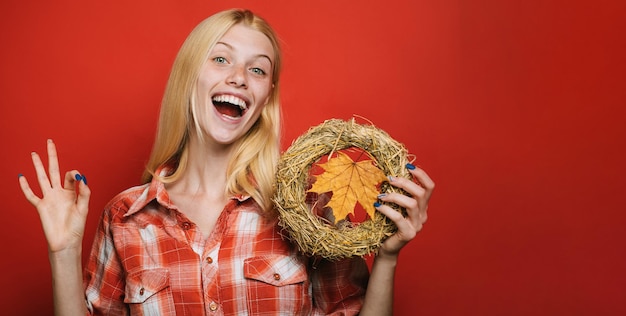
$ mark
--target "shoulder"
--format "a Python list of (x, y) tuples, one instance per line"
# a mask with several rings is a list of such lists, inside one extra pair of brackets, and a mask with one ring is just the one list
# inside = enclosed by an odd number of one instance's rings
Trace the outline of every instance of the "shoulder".
[(105, 212), (109, 213), (113, 217), (126, 215), (130, 210), (135, 208), (139, 202), (140, 203), (145, 205), (148, 201), (149, 203), (148, 196), (150, 185), (149, 183), (143, 185), (135, 186), (127, 189), (119, 193), (106, 204), (105, 208)]

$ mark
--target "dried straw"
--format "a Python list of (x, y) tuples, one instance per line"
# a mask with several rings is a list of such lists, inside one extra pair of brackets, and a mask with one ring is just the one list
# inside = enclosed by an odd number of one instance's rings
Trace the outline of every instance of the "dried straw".
[[(278, 211), (279, 223), (286, 233), (286, 237), (296, 244), (302, 253), (313, 256), (319, 256), (333, 261), (354, 256), (363, 256), (377, 251), (385, 238), (395, 233), (397, 229), (394, 223), (377, 211), (374, 217), (360, 223), (352, 223), (345, 221), (336, 226), (313, 214), (306, 202), (306, 193), (310, 167), (322, 157), (344, 149), (359, 148), (371, 155), (374, 164), (389, 176), (411, 178), (411, 174), (404, 167), (408, 162), (407, 151), (403, 145), (390, 137), (387, 133), (372, 125), (363, 125), (356, 123), (354, 118), (348, 121), (333, 119), (327, 120), (296, 139), (280, 159), (276, 179), (276, 190), (274, 201)], [(381, 187), (381, 192), (405, 192), (384, 182)], [(406, 210), (390, 202), (388, 205), (401, 213)]]

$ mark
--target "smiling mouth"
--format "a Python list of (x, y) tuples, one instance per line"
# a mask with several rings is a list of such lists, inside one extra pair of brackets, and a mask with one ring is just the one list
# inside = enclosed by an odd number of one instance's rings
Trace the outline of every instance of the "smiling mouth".
[(217, 95), (212, 98), (212, 102), (215, 107), (220, 114), (233, 118), (237, 118), (242, 116), (247, 111), (248, 107), (245, 101), (242, 99), (232, 95)]

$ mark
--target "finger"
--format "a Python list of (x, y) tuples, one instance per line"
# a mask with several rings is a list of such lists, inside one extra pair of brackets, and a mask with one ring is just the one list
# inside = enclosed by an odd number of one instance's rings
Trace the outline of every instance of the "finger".
[[(87, 185), (87, 181), (84, 175), (81, 175), (81, 179), (79, 182), (78, 187), (78, 191), (77, 206), (80, 210), (84, 210), (86, 213), (88, 210), (88, 206), (89, 200), (91, 193), (89, 186)], [(77, 172), (76, 175), (80, 175)]]
[(87, 205), (91, 192), (87, 184), (87, 180), (85, 176), (80, 174), (77, 170), (71, 170), (73, 171), (66, 172), (64, 182), (64, 189), (72, 191), (76, 191), (77, 186), (78, 187), (77, 204), (79, 207)]
[(49, 180), (42, 162), (39, 156), (36, 152), (32, 152), (31, 157), (32, 155), (32, 161), (35, 168), (36, 173), (38, 182), (43, 194), (45, 194), (51, 187)]
[(74, 170), (66, 172), (64, 180), (64, 185), (63, 187), (65, 190), (74, 191), (76, 190), (76, 186), (77, 182), (82, 180), (82, 177), (78, 171)]
[(413, 176), (415, 180), (415, 182), (405, 178), (399, 177), (390, 177), (390, 184), (403, 189), (408, 193), (418, 199), (422, 208), (427, 205), (435, 186), (434, 181), (427, 175), (425, 171), (411, 164), (407, 164), (406, 167)]
[(405, 219), (403, 215), (398, 211), (390, 207), (390, 206), (378, 203), (374, 203), (374, 207), (377, 208), (375, 209), (387, 217), (395, 223), (398, 224), (400, 221)]
[(381, 201), (390, 202), (395, 204), (406, 209), (410, 212), (414, 213), (418, 211), (420, 206), (418, 202), (415, 198), (399, 193), (387, 193), (377, 196)]
[(428, 197), (426, 189), (415, 182), (411, 180), (405, 178), (399, 177), (389, 177), (389, 183), (395, 187), (403, 189), (407, 193), (411, 196), (415, 197), (422, 200)]
[[(382, 194), (377, 197), (382, 201), (393, 203), (397, 205), (406, 209), (407, 218), (413, 225), (418, 226), (422, 225), (426, 221), (427, 217), (427, 211), (428, 207), (427, 203), (420, 203), (419, 200), (413, 197), (398, 193), (390, 193), (386, 194)], [(420, 188), (423, 193), (425, 189)]]
[(428, 219), (428, 213), (427, 211), (423, 211), (418, 213), (419, 218), (418, 218), (420, 223), (423, 225)]
[(18, 180), (19, 180), (20, 187), (24, 195), (28, 202), (32, 204), (34, 206), (36, 206), (40, 200), (33, 192), (30, 187), (26, 178), (22, 175), (20, 175)]
[(61, 185), (58, 158), (56, 147), (54, 143), (51, 139), (47, 140), (48, 164), (48, 170), (50, 179), (50, 183), (52, 187), (60, 187)]
[(407, 168), (409, 171), (415, 178), (418, 184), (419, 184), (426, 189), (427, 193), (431, 193), (434, 189), (435, 185), (434, 181), (432, 180), (424, 170), (411, 164), (407, 164)]
[(376, 209), (381, 213), (390, 219), (395, 224), (399, 231), (395, 234), (399, 234), (401, 240), (408, 241), (414, 238), (417, 233), (421, 230), (422, 226), (421, 222), (413, 222), (408, 220), (399, 212), (387, 205), (375, 204)]

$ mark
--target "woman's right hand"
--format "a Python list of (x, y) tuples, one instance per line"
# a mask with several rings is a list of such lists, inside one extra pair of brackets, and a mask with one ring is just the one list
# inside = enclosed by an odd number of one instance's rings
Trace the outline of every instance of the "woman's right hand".
[(49, 139), (47, 143), (49, 178), (38, 154), (33, 151), (32, 159), (43, 197), (36, 196), (31, 189), (26, 178), (20, 175), (19, 184), (26, 198), (38, 211), (48, 245), (49, 250), (51, 254), (67, 250), (81, 250), (88, 209), (88, 202), (91, 193), (84, 177), (75, 170), (70, 171), (65, 174), (64, 184), (61, 186), (61, 181), (57, 154), (55, 144)]

